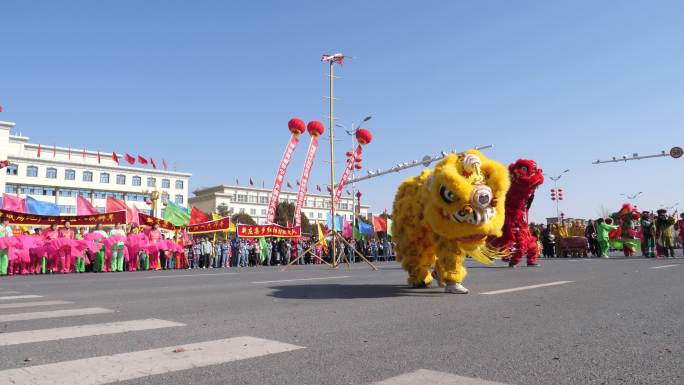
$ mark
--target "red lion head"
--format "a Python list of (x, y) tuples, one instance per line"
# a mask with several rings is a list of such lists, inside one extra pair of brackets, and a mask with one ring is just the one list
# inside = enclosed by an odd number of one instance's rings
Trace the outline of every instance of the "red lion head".
[(519, 159), (514, 163), (509, 165), (509, 171), (512, 183), (513, 184), (533, 190), (540, 186), (544, 181), (543, 173), (542, 169), (537, 168), (536, 161), (524, 159)]

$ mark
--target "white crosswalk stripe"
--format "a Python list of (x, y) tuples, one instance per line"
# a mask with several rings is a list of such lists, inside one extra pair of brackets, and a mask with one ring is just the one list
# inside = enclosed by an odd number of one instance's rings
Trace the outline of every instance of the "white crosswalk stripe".
[(507, 289), (483, 292), (479, 294), (488, 295), (492, 295), (501, 294), (520, 291), (547, 287), (561, 285), (571, 283), (575, 281), (557, 281), (555, 282), (545, 283), (541, 284), (525, 286)]
[(42, 298), (42, 296), (38, 295), (15, 295), (13, 296), (0, 296), (0, 301), (5, 300), (28, 299), (39, 298)]
[(67, 317), (101, 314), (111, 313), (115, 312), (114, 310), (102, 308), (94, 307), (92, 308), (84, 308), (60, 310), (35, 312), (8, 314), (0, 315), (0, 322), (5, 322), (31, 320)]
[(487, 381), (477, 378), (465, 377), (443, 372), (421, 369), (416, 371), (391, 378), (376, 383), (373, 385), (414, 385), (419, 384), (442, 385), (506, 385), (502, 383)]
[(147, 330), (185, 326), (185, 324), (157, 319), (144, 319), (137, 320), (85, 325), (57, 328), (35, 330), (7, 333), (0, 334), (0, 346), (16, 345), (21, 344), (77, 338), (91, 336), (105, 335)]
[(0, 309), (11, 309), (31, 307), (62, 305), (71, 304), (74, 302), (67, 301), (55, 300), (53, 301), (36, 301), (30, 302), (8, 303), (4, 303), (0, 304)]
[(29, 385), (52, 385), (56, 383), (75, 385), (87, 385), (104, 384), (146, 377), (155, 375), (208, 366), (301, 349), (303, 347), (275, 341), (245, 336), (178, 346), (173, 346), (155, 349), (75, 360), (0, 371), (0, 384)]

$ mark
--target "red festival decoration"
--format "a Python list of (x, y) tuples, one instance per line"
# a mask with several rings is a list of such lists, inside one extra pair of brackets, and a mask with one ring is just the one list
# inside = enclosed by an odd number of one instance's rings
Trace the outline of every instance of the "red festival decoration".
[(298, 136), (304, 131), (303, 126), (303, 122), (299, 123), (300, 120), (295, 118), (290, 120), (288, 123), (288, 128), (292, 133), (289, 141), (285, 149), (284, 153), (277, 171), (276, 176), (271, 194), (267, 211), (267, 223), (274, 223), (276, 207), (279, 201), (279, 196), (290, 161), (298, 143)]
[(360, 145), (364, 145), (369, 144), (372, 140), (372, 135), (368, 130), (361, 128), (363, 129), (359, 129), (356, 133), (356, 138)]
[(54, 224), (61, 226), (68, 220), (72, 226), (94, 226), (99, 223), (106, 225), (112, 225), (118, 223), (126, 223), (126, 211), (111, 212), (102, 214), (91, 215), (61, 216), (55, 216), (28, 214), (5, 210), (0, 210), (0, 215), (7, 218), (11, 224), (27, 226), (48, 226)]
[(116, 153), (117, 152), (113, 152), (112, 155), (112, 160), (119, 165), (119, 158)]
[(301, 227), (285, 227), (273, 224), (267, 225), (249, 225), (237, 224), (236, 227), (237, 235), (242, 238), (278, 237), (279, 238), (299, 238), (301, 235)]
[(318, 121), (310, 121), (307, 126), (307, 130), (310, 134), (311, 138), (303, 170), (299, 182), (298, 180), (299, 189), (295, 206), (294, 219), (295, 227), (299, 227), (301, 224), (301, 210), (303, 206), (308, 186), (308, 181), (318, 146), (318, 137), (324, 133), (324, 127), (322, 123)]
[(140, 155), (138, 155), (137, 159), (139, 163), (144, 165), (148, 164), (148, 163), (147, 159), (143, 157)]
[(298, 118), (292, 118), (288, 123), (288, 127), (291, 133), (295, 135), (299, 135), (303, 133), (306, 129), (306, 125), (303, 120), (302, 120)]
[(361, 154), (364, 145), (369, 144), (372, 140), (372, 134), (367, 130), (362, 128), (356, 131), (356, 138), (359, 144), (353, 153), (347, 152), (347, 166), (343, 173), (339, 184), (337, 185), (335, 193), (334, 204), (337, 204), (342, 194), (343, 189), (353, 168), (359, 170), (362, 168), (361, 160), (362, 160)]
[(135, 160), (136, 161), (134, 157), (127, 153), (125, 153), (125, 158), (128, 163), (132, 165), (135, 164)]

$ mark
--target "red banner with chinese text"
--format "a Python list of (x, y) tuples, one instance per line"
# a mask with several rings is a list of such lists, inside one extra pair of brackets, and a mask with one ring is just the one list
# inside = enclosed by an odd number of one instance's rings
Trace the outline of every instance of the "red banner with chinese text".
[(344, 171), (341, 178), (340, 183), (337, 185), (335, 193), (334, 204), (337, 205), (341, 196), (344, 187), (347, 181), (355, 163), (355, 159), (362, 153), (362, 148), (359, 144), (351, 157), (347, 160), (347, 166)]
[(268, 237), (291, 238), (299, 238), (301, 235), (301, 227), (285, 227), (273, 224), (267, 225), (249, 225), (237, 224), (236, 227), (237, 234), (239, 237), (250, 238)]
[(293, 154), (299, 140), (297, 135), (293, 134), (288, 143), (277, 171), (276, 177), (270, 199), (267, 214), (267, 222), (271, 223), (274, 222), (276, 209), (279, 202), (279, 196), (286, 173)]
[(230, 217), (225, 217), (220, 219), (192, 225), (187, 226), (186, 229), (188, 233), (193, 234), (209, 233), (214, 232), (228, 231), (230, 227)]
[(118, 223), (126, 223), (126, 211), (120, 211), (92, 215), (60, 216), (53, 216), (41, 215), (22, 213), (5, 210), (0, 210), (0, 215), (8, 218), (9, 222), (14, 225), (33, 226), (49, 226), (53, 224), (60, 226), (64, 224), (68, 220), (72, 226), (94, 226), (99, 223), (106, 225), (112, 225)]
[(316, 136), (312, 136), (306, 158), (300, 181), (299, 191), (297, 197), (294, 215), (295, 228), (301, 226), (301, 210), (303, 206), (307, 191), (308, 181), (318, 146), (318, 139)]
[(158, 223), (160, 228), (171, 231), (176, 230), (178, 227), (167, 221), (139, 212), (138, 214), (139, 218), (139, 223), (141, 226), (145, 225), (151, 227), (154, 223)]

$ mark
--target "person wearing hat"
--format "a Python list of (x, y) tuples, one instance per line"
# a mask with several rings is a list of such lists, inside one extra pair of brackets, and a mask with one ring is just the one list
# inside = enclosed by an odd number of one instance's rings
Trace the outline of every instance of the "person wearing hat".
[(656, 258), (655, 241), (656, 227), (649, 211), (643, 211), (641, 214), (641, 218), (640, 222), (643, 239), (643, 246), (642, 248), (644, 258)]
[(657, 212), (658, 215), (656, 221), (657, 240), (663, 249), (664, 256), (674, 258), (674, 232), (675, 216), (667, 216), (667, 210), (663, 209), (659, 209)]

